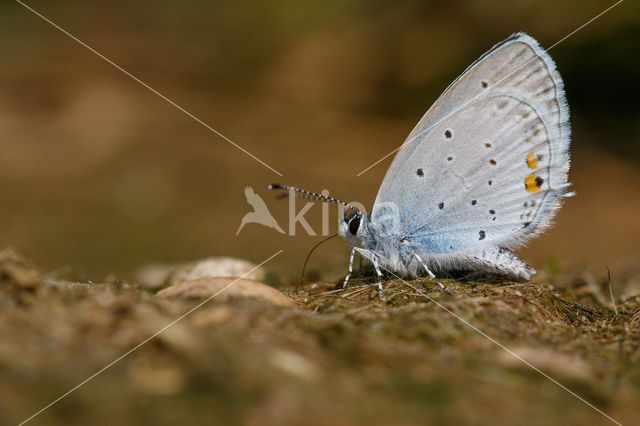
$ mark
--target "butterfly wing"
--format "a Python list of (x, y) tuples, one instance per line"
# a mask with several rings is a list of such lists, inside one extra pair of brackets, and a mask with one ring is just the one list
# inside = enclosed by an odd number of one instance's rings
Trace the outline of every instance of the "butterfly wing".
[(446, 90), (415, 127), (398, 152), (381, 185), (372, 213), (374, 222), (388, 210), (381, 206), (394, 205), (399, 215), (400, 232), (423, 243), (426, 252), (439, 253), (459, 251), (482, 241), (513, 249), (549, 225), (568, 186), (570, 128), (568, 118), (568, 110), (562, 81), (550, 56), (528, 35), (519, 33), (496, 45), (473, 64)]

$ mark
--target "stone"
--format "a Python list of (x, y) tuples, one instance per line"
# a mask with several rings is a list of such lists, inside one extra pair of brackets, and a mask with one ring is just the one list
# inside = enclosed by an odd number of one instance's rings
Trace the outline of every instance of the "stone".
[(295, 303), (288, 297), (278, 290), (261, 282), (253, 280), (224, 277), (210, 277), (195, 280), (182, 282), (171, 286), (159, 291), (156, 295), (160, 297), (171, 298), (205, 299), (215, 295), (212, 299), (221, 300), (227, 300), (233, 298), (254, 298), (261, 299), (281, 307), (295, 307)]
[(195, 280), (208, 277), (241, 277), (258, 281), (263, 281), (265, 277), (265, 271), (261, 268), (254, 269), (256, 265), (246, 260), (229, 257), (211, 257), (199, 260), (182, 264), (162, 263), (157, 263), (145, 265), (139, 268), (136, 273), (136, 282), (144, 287), (152, 289), (176, 284), (182, 282)]
[(257, 266), (246, 260), (229, 257), (212, 257), (189, 263), (175, 269), (168, 277), (168, 284), (173, 285), (181, 282), (192, 281), (208, 277), (240, 277), (251, 280), (262, 281), (265, 276), (263, 268), (258, 268), (252, 271)]

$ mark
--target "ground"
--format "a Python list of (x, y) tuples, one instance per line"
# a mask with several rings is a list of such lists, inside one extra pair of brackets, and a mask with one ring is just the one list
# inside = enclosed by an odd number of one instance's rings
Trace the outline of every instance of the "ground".
[[(268, 298), (230, 294), (205, 303), (33, 418), (31, 424), (329, 424), (334, 425), (383, 424), (615, 424), (640, 423), (640, 296), (635, 289), (640, 278), (640, 268), (634, 264), (615, 280), (615, 299), (611, 299), (607, 280), (540, 274), (533, 283), (516, 283), (497, 280), (443, 279), (454, 295), (444, 294), (426, 278), (408, 281), (386, 280), (382, 302), (366, 276), (354, 279), (346, 290), (337, 289), (335, 283), (309, 282), (304, 289), (294, 286), (279, 287), (294, 303), (271, 303)], [(167, 298), (134, 283), (73, 283), (47, 275), (13, 253), (0, 258), (0, 409), (3, 424), (16, 424), (25, 420), (202, 302), (201, 298)]]

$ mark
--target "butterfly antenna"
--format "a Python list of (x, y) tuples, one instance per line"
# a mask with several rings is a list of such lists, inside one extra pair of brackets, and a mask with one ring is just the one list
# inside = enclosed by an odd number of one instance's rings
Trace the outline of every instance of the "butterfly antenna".
[[(356, 214), (361, 215), (361, 211), (348, 203), (332, 197), (309, 191), (299, 188), (291, 186), (278, 184), (270, 184), (268, 187), (269, 190), (282, 190), (289, 191), (279, 195), (278, 198), (290, 198), (290, 197), (323, 201), (342, 205), (353, 210)], [(296, 194), (291, 194), (292, 191)]]
[(335, 237), (339, 235), (340, 234), (336, 233), (326, 238), (314, 245), (314, 246), (309, 252), (305, 260), (302, 271), (300, 283), (300, 288), (304, 290), (304, 277), (306, 269), (307, 264), (313, 252), (322, 244)]

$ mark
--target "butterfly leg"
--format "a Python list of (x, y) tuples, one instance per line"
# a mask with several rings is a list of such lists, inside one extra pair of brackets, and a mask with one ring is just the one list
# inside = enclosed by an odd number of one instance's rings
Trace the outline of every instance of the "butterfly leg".
[(414, 255), (417, 260), (433, 281), (435, 281), (441, 288), (444, 291), (448, 294), (451, 295), (452, 293), (445, 285), (438, 280), (437, 280), (435, 275), (426, 265), (418, 254), (414, 253)]
[(347, 285), (349, 280), (352, 273), (354, 257), (356, 250), (355, 246), (351, 252), (347, 276), (345, 278), (343, 285), (343, 290)]
[(382, 284), (382, 273), (380, 269), (379, 263), (378, 256), (375, 252), (369, 250), (358, 248), (354, 248), (360, 255), (370, 260), (374, 267), (378, 277), (378, 295), (380, 300), (382, 300), (383, 289)]
[(372, 258), (372, 262), (378, 276), (378, 293), (379, 300), (383, 300), (383, 295), (382, 278), (382, 274), (380, 270), (378, 262), (375, 255)]

